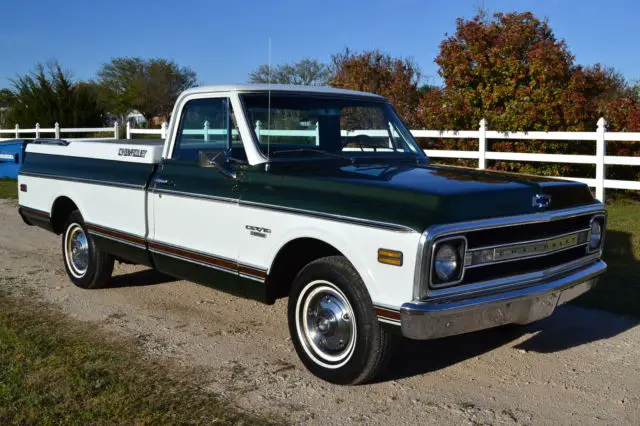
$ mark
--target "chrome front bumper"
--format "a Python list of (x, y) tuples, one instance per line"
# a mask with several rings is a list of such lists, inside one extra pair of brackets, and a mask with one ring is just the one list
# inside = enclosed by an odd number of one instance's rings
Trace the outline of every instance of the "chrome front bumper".
[(600, 275), (606, 271), (607, 264), (601, 260), (566, 274), (555, 276), (525, 287), (513, 288), (502, 292), (484, 293), (472, 296), (442, 299), (430, 301), (412, 302), (403, 304), (400, 311), (402, 334), (409, 338), (422, 340), (431, 339), (470, 332), (511, 323), (526, 324), (550, 316), (557, 307), (579, 296), (595, 286)]

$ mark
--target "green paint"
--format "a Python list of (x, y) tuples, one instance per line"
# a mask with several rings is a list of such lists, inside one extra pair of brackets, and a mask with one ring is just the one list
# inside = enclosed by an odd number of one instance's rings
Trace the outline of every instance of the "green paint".
[(191, 281), (232, 294), (266, 303), (267, 299), (266, 284), (242, 277), (233, 272), (227, 272), (208, 267), (162, 254), (154, 253), (153, 256), (156, 266), (159, 271), (171, 276)]
[(122, 260), (135, 264), (138, 264), (152, 267), (153, 265), (151, 259), (150, 254), (146, 249), (121, 242), (120, 242), (91, 233), (90, 232), (91, 237), (98, 248), (103, 251), (111, 254)]
[(313, 163), (303, 162), (272, 163), (267, 173), (264, 166), (244, 167), (238, 174), (238, 189), (241, 202), (247, 201), (403, 225), (421, 233), (430, 225), (534, 213), (541, 211), (533, 207), (532, 200), (535, 195), (545, 193), (552, 196), (552, 209), (561, 209), (594, 203), (587, 186), (583, 184), (535, 177), (531, 180), (527, 177), (466, 169), (399, 163), (349, 165), (339, 162), (317, 160)]
[(148, 180), (155, 169), (156, 164), (148, 164), (77, 157), (53, 155), (34, 153), (27, 153), (20, 173), (44, 175), (49, 177), (69, 180), (76, 179), (87, 180), (93, 183), (107, 183), (143, 187), (147, 184)]

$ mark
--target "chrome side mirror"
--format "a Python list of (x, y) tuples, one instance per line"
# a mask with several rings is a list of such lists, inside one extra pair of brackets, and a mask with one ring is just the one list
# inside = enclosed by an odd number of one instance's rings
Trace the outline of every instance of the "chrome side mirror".
[(227, 166), (224, 153), (220, 151), (218, 152), (207, 152), (199, 151), (198, 155), (199, 157), (199, 166), (205, 168), (214, 168), (217, 170), (227, 178), (236, 179), (236, 174), (227, 168)]

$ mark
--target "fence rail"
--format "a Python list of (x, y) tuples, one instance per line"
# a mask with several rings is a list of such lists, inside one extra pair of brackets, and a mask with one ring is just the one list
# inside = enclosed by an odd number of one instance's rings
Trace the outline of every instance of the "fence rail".
[[(560, 177), (564, 179), (578, 181), (595, 188), (598, 200), (605, 200), (605, 189), (640, 190), (640, 182), (606, 179), (606, 165), (627, 166), (640, 166), (640, 156), (606, 156), (606, 142), (640, 142), (640, 132), (607, 132), (605, 118), (599, 118), (596, 132), (506, 132), (492, 131), (487, 128), (486, 120), (481, 120), (478, 130), (453, 131), (441, 130), (411, 130), (414, 137), (436, 139), (477, 139), (479, 149), (472, 151), (428, 149), (423, 150), (428, 156), (434, 158), (473, 159), (478, 160), (478, 169), (487, 168), (487, 160), (538, 162), (543, 163), (585, 164), (595, 165), (595, 178), (577, 177)], [(487, 142), (492, 140), (578, 141), (595, 143), (595, 155), (549, 154), (543, 153), (522, 153), (491, 151), (487, 149)], [(118, 139), (118, 126), (103, 128), (60, 128), (57, 122), (54, 128), (40, 128), (38, 124), (32, 129), (0, 129), (0, 136), (7, 133), (19, 138), (21, 134), (32, 134), (40, 138), (43, 134), (52, 134), (57, 139), (64, 133), (94, 133), (103, 132), (112, 135), (112, 139)], [(319, 138), (317, 128), (306, 130), (268, 130), (263, 128), (261, 123), (257, 121), (255, 131), (258, 136), (303, 137)], [(134, 129), (127, 122), (126, 131), (126, 139), (132, 139), (133, 135), (156, 135), (166, 139), (168, 126), (165, 122), (160, 129)], [(193, 135), (204, 135), (204, 140), (209, 140), (209, 136), (225, 134), (219, 129), (209, 129), (209, 123), (205, 122), (202, 130), (196, 129), (187, 131)], [(343, 135), (367, 134), (372, 137), (383, 137), (387, 135), (387, 130), (379, 130), (363, 131), (356, 130), (348, 132), (343, 131)], [(65, 138), (72, 140), (106, 139), (102, 138)]]
[[(42, 128), (37, 123), (34, 128), (20, 128), (18, 124), (12, 129), (0, 129), (0, 141), (13, 138), (18, 139), (23, 136), (38, 138), (45, 137), (51, 137), (56, 139), (60, 139), (62, 134), (72, 133), (104, 133), (107, 135), (100, 137), (81, 137), (77, 138), (71, 137), (65, 137), (66, 140), (82, 140), (87, 141), (94, 140), (119, 139), (119, 131), (117, 123), (110, 127), (88, 128), (61, 128), (56, 122), (53, 128)], [(10, 137), (3, 137), (3, 135), (10, 135)]]

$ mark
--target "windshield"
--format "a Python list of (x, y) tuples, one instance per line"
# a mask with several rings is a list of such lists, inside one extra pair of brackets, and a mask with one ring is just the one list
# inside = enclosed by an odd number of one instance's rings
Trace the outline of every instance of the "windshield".
[(426, 157), (390, 105), (381, 101), (372, 101), (361, 98), (333, 97), (272, 93), (270, 99), (267, 93), (243, 95), (243, 99), (249, 124), (253, 128), (263, 154), (273, 157), (315, 155), (373, 156)]

